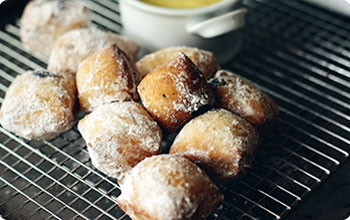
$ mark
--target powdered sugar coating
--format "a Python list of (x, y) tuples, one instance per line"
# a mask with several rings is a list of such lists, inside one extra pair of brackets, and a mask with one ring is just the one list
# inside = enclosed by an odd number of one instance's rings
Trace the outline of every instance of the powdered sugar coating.
[(137, 99), (136, 86), (136, 75), (138, 74), (134, 65), (123, 51), (118, 48), (116, 44), (114, 44), (97, 52), (86, 59), (80, 64), (76, 77), (78, 94), (81, 110), (86, 111), (91, 111), (99, 106), (116, 101), (135, 100)]
[(49, 60), (48, 69), (50, 70), (63, 72), (76, 73), (79, 64), (85, 59), (96, 52), (105, 48), (115, 43), (122, 50), (128, 55), (131, 60), (135, 60), (135, 58), (139, 50), (139, 46), (134, 42), (124, 37), (117, 34), (111, 32), (107, 32), (96, 28), (91, 28), (87, 29), (81, 29), (75, 30), (68, 32), (60, 37), (56, 42), (50, 56)]
[(1, 125), (8, 130), (28, 140), (35, 139), (50, 139), (69, 129), (73, 126), (75, 119), (75, 115), (76, 90), (73, 76), (68, 75), (64, 75), (43, 70), (37, 70), (35, 71), (29, 71), (17, 76), (8, 89), (5, 98), (1, 107), (0, 118)]
[(96, 168), (108, 176), (120, 179), (127, 171), (145, 158), (159, 153), (161, 148), (161, 131), (157, 124), (149, 115), (141, 105), (135, 102), (116, 102), (114, 103), (106, 104), (99, 107), (91, 113), (83, 118), (78, 124), (78, 128), (83, 138), (87, 144), (88, 149), (92, 163)]
[(246, 119), (254, 125), (259, 128), (261, 128), (275, 119), (279, 113), (277, 106), (271, 98), (264, 93), (255, 85), (247, 80), (243, 79), (229, 71), (225, 70), (219, 70), (215, 75), (209, 82), (213, 89), (214, 93), (216, 97), (216, 101), (219, 107), (224, 108), (233, 112), (237, 114)]
[(197, 67), (206, 79), (210, 79), (215, 73), (219, 68), (219, 66), (212, 52), (203, 50), (196, 48), (182, 46), (180, 47), (171, 47), (162, 49), (147, 55), (137, 62), (136, 65), (142, 77), (143, 77), (156, 68), (156, 67), (167, 64), (177, 58), (179, 53), (182, 52), (188, 56)]
[(141, 82), (138, 87), (138, 91), (143, 104), (150, 113), (160, 124), (164, 128), (169, 131), (174, 131), (191, 118), (192, 113), (197, 111), (202, 107), (213, 104), (214, 98), (213, 94), (201, 73), (198, 69), (185, 54), (179, 53), (177, 58), (170, 63), (157, 68), (147, 75)]
[(216, 181), (220, 181), (234, 178), (248, 166), (254, 155), (259, 143), (259, 137), (258, 133), (253, 126), (244, 119), (224, 109), (210, 111), (193, 119), (184, 126), (175, 139), (170, 149), (170, 153), (186, 157), (197, 164), (206, 171), (211, 178)]
[[(175, 79), (175, 86), (181, 100), (177, 102), (173, 102), (174, 109), (188, 113), (191, 113), (198, 110), (201, 107), (205, 105), (210, 103), (211, 100), (209, 98), (210, 94), (208, 94), (208, 90), (205, 83), (201, 80), (203, 78), (193, 76), (191, 70), (189, 71), (188, 65), (190, 65), (187, 59), (183, 53), (179, 53), (179, 57), (174, 61), (169, 64), (168, 67), (176, 69), (179, 72), (177, 77)], [(198, 72), (198, 76), (201, 73), (194, 67), (194, 72)], [(191, 85), (187, 82), (191, 81), (193, 85)]]
[(24, 47), (30, 51), (39, 53), (47, 57), (49, 56), (55, 42), (59, 36), (71, 30), (88, 27), (90, 24), (90, 10), (83, 5), (82, 3), (74, 1), (65, 0), (35, 0), (30, 2), (29, 2), (25, 9), (21, 19), (20, 28), (20, 34)]
[(117, 200), (118, 204), (132, 219), (155, 220), (182, 220), (187, 219), (189, 220), (202, 219), (212, 212), (224, 197), (219, 193), (217, 188), (203, 171), (194, 164), (184, 158), (178, 157), (171, 155), (158, 155), (146, 159), (137, 165), (125, 178), (121, 183), (121, 194)]

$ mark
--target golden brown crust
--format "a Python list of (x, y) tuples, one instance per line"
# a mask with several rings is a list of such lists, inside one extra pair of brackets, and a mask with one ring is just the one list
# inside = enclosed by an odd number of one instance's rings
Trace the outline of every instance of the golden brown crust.
[(169, 64), (158, 67), (146, 76), (141, 82), (138, 87), (138, 92), (143, 104), (155, 120), (157, 120), (162, 127), (171, 132), (174, 131), (191, 118), (192, 114), (197, 111), (202, 107), (213, 103), (214, 99), (212, 92), (207, 83), (197, 68), (186, 55), (181, 52), (179, 56)]
[(215, 75), (209, 82), (211, 86), (216, 97), (216, 102), (218, 107), (226, 109), (235, 113), (246, 119), (260, 130), (266, 129), (264, 128), (269, 124), (276, 119), (279, 114), (278, 108), (274, 101), (267, 95), (263, 92), (254, 84), (228, 71), (224, 70), (219, 70)]
[(138, 74), (134, 65), (125, 53), (115, 44), (110, 46), (99, 51), (85, 59), (79, 66), (77, 73), (76, 78), (80, 107), (82, 111), (89, 112), (101, 105), (117, 101), (136, 100), (138, 97), (136, 91), (136, 77)]
[(145, 56), (140, 60), (136, 64), (139, 71), (142, 77), (146, 76), (146, 75), (157, 67), (163, 65), (168, 64), (175, 59), (178, 55), (178, 53), (182, 52), (186, 54), (198, 68), (207, 80), (211, 78), (219, 68), (219, 66), (214, 56), (211, 52), (203, 50), (197, 48), (187, 47), (168, 47), (170, 48), (165, 48), (152, 53)]
[(117, 200), (119, 207), (123, 210), (134, 220), (165, 220), (169, 219), (178, 220), (198, 220), (202, 219), (214, 211), (218, 204), (222, 201), (223, 197), (219, 192), (217, 187), (213, 184), (207, 175), (198, 167), (187, 159), (171, 155), (157, 155), (146, 159), (137, 165), (131, 171), (121, 182), (121, 189), (122, 193)]
[(184, 126), (175, 139), (170, 149), (170, 153), (182, 156), (194, 162), (204, 169), (211, 178), (218, 182), (235, 178), (248, 167), (257, 149), (259, 142), (259, 135), (253, 126), (244, 119), (224, 109), (212, 110), (193, 119)]

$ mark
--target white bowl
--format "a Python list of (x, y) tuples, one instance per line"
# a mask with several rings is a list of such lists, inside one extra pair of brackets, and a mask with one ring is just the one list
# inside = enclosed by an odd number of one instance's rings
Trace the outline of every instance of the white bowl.
[(173, 9), (160, 7), (145, 3), (138, 0), (120, 0), (120, 5), (121, 19), (123, 27), (123, 34), (139, 43), (143, 49), (143, 53), (146, 53), (170, 46), (191, 46), (212, 51), (221, 63), (226, 62), (236, 54), (240, 47), (241, 43), (241, 36), (239, 29), (244, 26), (244, 18), (247, 11), (245, 8), (237, 8), (240, 4), (240, 0), (222, 0), (219, 2), (208, 6), (191, 9)]
[(307, 1), (317, 5), (325, 8), (342, 14), (348, 16), (350, 16), (350, 0), (312, 0), (305, 0)]

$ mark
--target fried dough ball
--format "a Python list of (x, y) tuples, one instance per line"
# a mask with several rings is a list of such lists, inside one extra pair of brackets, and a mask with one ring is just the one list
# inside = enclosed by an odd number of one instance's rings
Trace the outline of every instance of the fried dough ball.
[(232, 179), (236, 177), (243, 172), (246, 167), (249, 167), (257, 149), (259, 142), (259, 135), (255, 128), (248, 122), (244, 119), (224, 109), (210, 111), (193, 119), (184, 126), (175, 139), (170, 149), (170, 153), (182, 156), (194, 162), (206, 171), (209, 176), (216, 182)]
[(276, 119), (279, 114), (278, 108), (274, 101), (267, 95), (263, 92), (254, 84), (226, 70), (219, 70), (215, 75), (215, 77), (210, 80), (209, 83), (213, 89), (216, 99), (218, 107), (226, 109), (230, 111), (239, 115), (247, 120), (255, 126), (260, 130), (264, 130), (270, 123)]
[(1, 107), (0, 116), (1, 125), (6, 129), (28, 140), (37, 139), (51, 139), (57, 136), (61, 133), (71, 128), (75, 122), (76, 102), (76, 89), (73, 76), (51, 72), (44, 70), (38, 70), (34, 71), (28, 71), (16, 77), (8, 89)]
[(99, 170), (108, 176), (120, 179), (127, 171), (145, 158), (159, 153), (161, 149), (161, 131), (158, 125), (141, 105), (135, 102), (116, 102), (114, 103), (106, 104), (99, 107), (79, 121), (78, 128), (87, 145), (87, 148), (93, 165)]
[(123, 210), (134, 220), (199, 220), (209, 215), (223, 199), (223, 195), (219, 193), (218, 189), (201, 169), (187, 159), (171, 155), (158, 155), (146, 159), (138, 164), (125, 178), (121, 183), (121, 194), (117, 199), (119, 207)]
[(137, 54), (139, 50), (139, 46), (134, 42), (122, 36), (115, 34), (111, 32), (107, 32), (96, 28), (91, 28), (87, 29), (81, 29), (70, 31), (59, 37), (54, 46), (50, 56), (48, 65), (48, 69), (54, 71), (71, 73), (75, 74), (78, 68), (78, 65), (85, 59), (96, 52), (105, 48), (115, 43), (122, 50), (128, 55), (131, 60), (135, 60)]
[(90, 24), (90, 10), (81, 3), (79, 2), (67, 0), (68, 1), (60, 0), (35, 0), (28, 3), (23, 13), (20, 24), (20, 36), (24, 47), (29, 51), (38, 53), (48, 58), (55, 42), (59, 36), (71, 30), (88, 27)]
[(138, 86), (138, 92), (143, 104), (153, 118), (158, 121), (160, 125), (168, 131), (171, 132), (176, 130), (192, 117), (192, 113), (196, 112), (201, 108), (213, 104), (214, 98), (212, 91), (204, 78), (198, 69), (186, 55), (179, 52), (179, 56), (174, 60), (168, 64), (156, 68), (144, 78)]
[(152, 53), (145, 56), (140, 60), (136, 64), (139, 71), (142, 77), (143, 77), (157, 67), (169, 63), (177, 57), (179, 52), (182, 52), (186, 54), (198, 68), (207, 80), (211, 78), (219, 68), (219, 66), (212, 52), (207, 51), (196, 48), (188, 47), (168, 47), (170, 48), (165, 48)]
[(86, 59), (80, 64), (77, 73), (76, 78), (80, 108), (83, 111), (89, 112), (101, 105), (106, 103), (110, 103), (116, 101), (135, 100), (137, 99), (136, 86), (136, 75), (138, 74), (135, 67), (126, 54), (116, 46), (116, 43), (106, 48), (97, 52)]

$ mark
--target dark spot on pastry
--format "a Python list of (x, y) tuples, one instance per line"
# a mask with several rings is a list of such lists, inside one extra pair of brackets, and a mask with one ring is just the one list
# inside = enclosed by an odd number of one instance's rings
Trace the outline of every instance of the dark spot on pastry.
[(165, 98), (168, 97), (164, 94), (161, 95)]
[(221, 78), (214, 78), (210, 80), (209, 83), (210, 85), (215, 86), (221, 86), (226, 85), (226, 80)]
[(57, 77), (57, 75), (51, 72), (44, 70), (37, 70), (33, 72), (33, 75), (37, 76), (41, 78), (52, 77)]
[(66, 6), (65, 0), (59, 0), (57, 4), (58, 4), (58, 8), (61, 10), (63, 10), (67, 7)]

